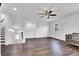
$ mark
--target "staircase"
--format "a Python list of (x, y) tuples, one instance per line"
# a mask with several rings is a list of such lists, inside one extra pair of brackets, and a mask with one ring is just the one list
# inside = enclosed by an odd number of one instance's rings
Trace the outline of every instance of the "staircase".
[(0, 45), (5, 45), (5, 27), (2, 27), (0, 33), (1, 31), (0, 36)]

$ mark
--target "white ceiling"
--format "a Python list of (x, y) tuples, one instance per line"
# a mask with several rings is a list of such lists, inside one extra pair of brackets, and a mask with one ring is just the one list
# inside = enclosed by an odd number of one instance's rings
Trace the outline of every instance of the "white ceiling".
[[(44, 9), (50, 9), (55, 10), (56, 15), (57, 13), (56, 19), (63, 18), (64, 17), (68, 17), (72, 15), (77, 14), (79, 13), (79, 4), (77, 3), (3, 3), (2, 8), (1, 10), (3, 10), (1, 11), (10, 15), (22, 18), (23, 17), (30, 20), (36, 20), (34, 21), (38, 20), (42, 20), (44, 18), (39, 18), (41, 17), (37, 14)], [(12, 9), (14, 8), (18, 9), (15, 11)], [(52, 19), (53, 19), (53, 18), (52, 17)]]

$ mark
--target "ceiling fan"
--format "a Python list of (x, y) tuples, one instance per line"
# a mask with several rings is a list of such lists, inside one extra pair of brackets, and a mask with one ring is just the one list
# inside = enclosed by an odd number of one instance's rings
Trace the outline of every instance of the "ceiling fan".
[(39, 13), (40, 16), (43, 17), (47, 17), (49, 20), (50, 16), (56, 16), (55, 12), (54, 14), (52, 10), (46, 10), (44, 11)]

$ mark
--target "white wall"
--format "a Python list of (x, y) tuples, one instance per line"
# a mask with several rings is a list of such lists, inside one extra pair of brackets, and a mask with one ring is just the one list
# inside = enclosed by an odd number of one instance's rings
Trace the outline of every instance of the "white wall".
[[(79, 33), (79, 14), (77, 13), (78, 14), (73, 14), (69, 16), (56, 20), (50, 23), (50, 36), (53, 37), (63, 40), (65, 40), (65, 34), (76, 32)], [(56, 24), (59, 24), (60, 26), (60, 30), (59, 31), (55, 31), (54, 28), (55, 23)]]

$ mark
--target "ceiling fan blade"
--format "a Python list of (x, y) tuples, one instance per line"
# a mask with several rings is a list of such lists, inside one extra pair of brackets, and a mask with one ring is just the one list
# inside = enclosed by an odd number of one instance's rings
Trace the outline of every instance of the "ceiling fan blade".
[(56, 16), (56, 14), (51, 14), (48, 16)]
[(52, 10), (50, 10), (49, 13), (52, 13)]

